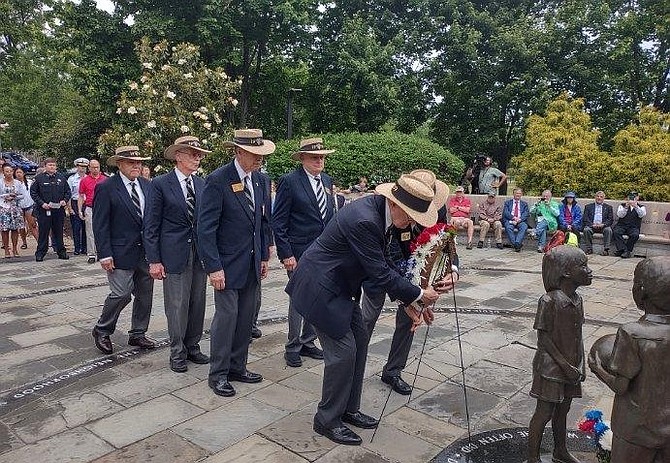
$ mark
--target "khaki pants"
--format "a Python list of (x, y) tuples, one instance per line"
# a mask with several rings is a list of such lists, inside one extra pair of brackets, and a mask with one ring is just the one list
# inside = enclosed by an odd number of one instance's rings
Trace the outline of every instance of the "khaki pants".
[(95, 245), (93, 230), (93, 209), (90, 207), (86, 207), (84, 212), (85, 216), (86, 242), (87, 240), (87, 255), (90, 257), (97, 257), (97, 253)]
[[(493, 229), (496, 243), (502, 243), (502, 225), (500, 221), (495, 221), (493, 224)], [(491, 225), (488, 221), (481, 220), (479, 223), (480, 227), (480, 236), (479, 241), (484, 241), (487, 233)]]

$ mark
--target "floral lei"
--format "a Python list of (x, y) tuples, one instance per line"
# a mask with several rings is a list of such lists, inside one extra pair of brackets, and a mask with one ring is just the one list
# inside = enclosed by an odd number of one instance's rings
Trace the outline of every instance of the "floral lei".
[(447, 238), (456, 236), (457, 232), (456, 227), (442, 223), (437, 223), (431, 227), (425, 228), (410, 244), (410, 250), (411, 254), (405, 263), (404, 276), (415, 285), (421, 285), (421, 280), (422, 272), (425, 268), (431, 255), (435, 254), (435, 248), (439, 245)]

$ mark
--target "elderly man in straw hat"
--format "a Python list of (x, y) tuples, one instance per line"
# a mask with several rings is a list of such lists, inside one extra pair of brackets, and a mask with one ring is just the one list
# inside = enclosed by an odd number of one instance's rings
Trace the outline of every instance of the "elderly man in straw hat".
[(170, 367), (175, 373), (187, 372), (187, 360), (197, 364), (207, 364), (210, 358), (201, 352), (199, 344), (202, 335), (205, 311), (207, 277), (196, 249), (197, 233), (197, 216), (205, 180), (192, 174), (197, 171), (202, 157), (212, 152), (203, 148), (198, 138), (193, 136), (182, 136), (165, 150), (164, 158), (176, 163), (175, 169), (154, 179), (151, 184), (153, 190), (145, 217), (144, 241), (150, 274), (154, 280), (163, 280), (164, 302), (170, 340)]
[[(290, 278), (294, 271), (302, 254), (321, 233), (334, 214), (335, 206), (332, 189), (333, 181), (324, 171), (325, 157), (335, 151), (325, 149), (321, 137), (301, 140), (299, 151), (293, 154), (293, 159), (300, 161), (301, 165), (293, 171), (281, 177), (279, 181), (272, 218), (272, 225), (278, 257), (282, 262)], [(288, 340), (285, 346), (285, 359), (288, 366), (299, 368), (302, 364), (301, 355), (323, 360), (323, 352), (313, 343), (317, 336), (312, 325), (303, 321), (302, 316), (295, 311), (293, 302), (289, 302), (288, 317)]]
[(153, 289), (153, 280), (150, 275), (142, 238), (146, 207), (151, 199), (151, 187), (149, 182), (140, 177), (142, 161), (150, 159), (142, 156), (137, 146), (123, 146), (116, 149), (114, 155), (108, 158), (108, 165), (118, 167), (119, 173), (108, 180), (97, 185), (94, 198), (93, 228), (96, 246), (101, 266), (107, 273), (110, 288), (110, 292), (105, 300), (101, 315), (92, 332), (96, 347), (105, 354), (111, 354), (113, 350), (110, 336), (114, 333), (119, 316), (122, 310), (131, 300), (134, 295), (132, 318), (128, 344), (145, 349), (156, 347), (154, 342), (146, 338), (152, 305)]
[(236, 393), (230, 382), (256, 383), (262, 381), (262, 375), (248, 371), (246, 365), (254, 315), (259, 293), (260, 279), (267, 277), (269, 254), (269, 230), (266, 209), (268, 191), (264, 186), (265, 180), (258, 171), (265, 157), (275, 151), (274, 143), (263, 138), (262, 131), (257, 129), (235, 130), (233, 140), (225, 142), (225, 146), (234, 149), (235, 159), (211, 173), (207, 178), (202, 196), (197, 225), (198, 251), (215, 292), (215, 312), (211, 326), (211, 335), (209, 385), (216, 395), (232, 396)]
[(437, 218), (433, 190), (417, 178), (405, 174), (396, 182), (379, 185), (376, 190), (378, 194), (364, 197), (343, 208), (327, 226), (322, 234), (303, 255), (286, 289), (299, 313), (314, 326), (324, 351), (325, 364), (322, 396), (314, 421), (314, 431), (337, 443), (349, 445), (360, 445), (362, 439), (344, 423), (367, 429), (375, 428), (379, 421), (360, 411), (362, 384), (367, 353), (368, 337), (360, 308), (354, 299), (364, 279), (388, 293), (390, 297), (408, 304), (419, 300), (430, 305), (438, 299), (438, 293), (431, 287), (424, 290), (412, 284), (388, 264), (387, 245), (393, 227), (404, 228), (416, 223), (426, 226), (435, 225)]
[[(411, 386), (402, 379), (401, 374), (406, 365), (413, 339), (414, 333), (411, 329), (414, 322), (405, 310), (398, 310), (396, 314), (395, 327), (387, 362), (382, 371), (381, 380), (390, 386), (396, 392), (403, 395), (411, 395)], [(364, 290), (361, 299), (361, 307), (369, 338), (371, 336), (384, 304), (387, 294), (381, 289), (371, 285), (366, 281), (363, 285)], [(391, 260), (397, 264), (410, 257), (410, 243), (425, 228), (418, 224), (403, 229), (393, 228), (389, 250)], [(447, 212), (445, 203), (449, 195), (449, 187), (443, 182), (437, 179), (432, 170), (418, 169), (409, 174), (425, 182), (435, 193), (433, 202), (438, 211), (438, 222), (447, 223)], [(459, 278), (458, 269), (458, 260), (452, 263), (453, 281), (451, 273), (442, 280), (441, 292), (450, 291)]]

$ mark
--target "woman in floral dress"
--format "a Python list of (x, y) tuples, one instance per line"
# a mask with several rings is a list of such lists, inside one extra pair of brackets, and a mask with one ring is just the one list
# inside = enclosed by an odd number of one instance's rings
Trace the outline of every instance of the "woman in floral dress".
[[(24, 227), (23, 212), (19, 206), (19, 202), (27, 192), (23, 184), (14, 178), (14, 168), (6, 164), (3, 167), (3, 178), (0, 184), (0, 229), (2, 236), (2, 243), (5, 250), (5, 258), (18, 257), (19, 255), (17, 247), (19, 234), (19, 230)], [(10, 233), (11, 235), (12, 251), (10, 254), (9, 245)]]

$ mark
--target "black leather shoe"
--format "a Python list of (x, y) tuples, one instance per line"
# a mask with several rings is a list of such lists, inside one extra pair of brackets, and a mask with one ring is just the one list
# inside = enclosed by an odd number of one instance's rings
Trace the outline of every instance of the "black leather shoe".
[(58, 254), (58, 259), (63, 260), (68, 260), (69, 258), (69, 256), (65, 253), (61, 253), (63, 254)]
[(362, 441), (361, 437), (346, 426), (331, 428), (326, 428), (315, 423), (314, 422), (313, 428), (315, 432), (327, 438), (336, 443), (344, 445), (361, 445)]
[(35, 258), (36, 262), (42, 262), (44, 259), (44, 257), (42, 256), (36, 256)]
[(92, 333), (96, 347), (103, 353), (107, 355), (112, 354), (113, 352), (112, 344), (109, 336), (101, 333), (96, 329), (98, 328), (93, 328)]
[(478, 241), (477, 246), (478, 250), (479, 249), (483, 248), (484, 242), (482, 241)]
[(73, 253), (75, 256), (80, 255), (80, 252), (75, 250)]
[(410, 385), (403, 380), (400, 376), (382, 376), (381, 378), (383, 382), (391, 386), (394, 391), (402, 395), (410, 395), (412, 390)]
[(144, 336), (139, 336), (137, 337), (133, 337), (128, 339), (128, 345), (138, 347), (142, 349), (152, 349), (156, 347), (155, 342), (151, 341)]
[(198, 364), (208, 364), (210, 360), (210, 358), (206, 355), (199, 351), (194, 353), (188, 354), (187, 359), (192, 362)]
[(180, 358), (181, 359), (170, 359), (170, 369), (175, 372), (179, 373), (183, 373), (187, 371), (188, 369), (187, 364), (185, 360)]
[(623, 250), (618, 250), (614, 252), (614, 256), (621, 257), (624, 252)]
[(89, 264), (94, 264), (96, 262), (96, 258), (92, 256), (89, 256), (87, 262)]
[(373, 429), (377, 427), (379, 423), (378, 420), (359, 411), (353, 413), (345, 412), (341, 419), (344, 422), (363, 429)]
[(231, 385), (227, 379), (221, 379), (215, 382), (209, 382), (209, 386), (213, 391), (217, 395), (225, 397), (229, 397), (234, 396), (236, 392), (232, 385)]
[(503, 244), (501, 243), (496, 243), (496, 245), (497, 249), (498, 249), (502, 250), (503, 248)]
[(234, 373), (230, 372), (228, 375), (228, 381), (234, 381), (246, 383), (260, 383), (263, 379), (262, 375), (248, 371), (241, 373)]
[(626, 251), (621, 254), (621, 258), (626, 259), (626, 258), (630, 258), (631, 257), (631, 253), (628, 251)]
[(259, 328), (255, 327), (253, 327), (251, 333), (251, 335), (252, 339), (256, 339), (261, 337), (262, 336), (262, 332)]
[(315, 346), (313, 347), (308, 347), (303, 345), (300, 351), (300, 355), (303, 356), (309, 357), (314, 359), (321, 360), (324, 358), (323, 353), (323, 351)]
[(302, 365), (302, 361), (299, 353), (295, 352), (285, 352), (284, 356), (287, 366), (292, 367), (301, 367)]

